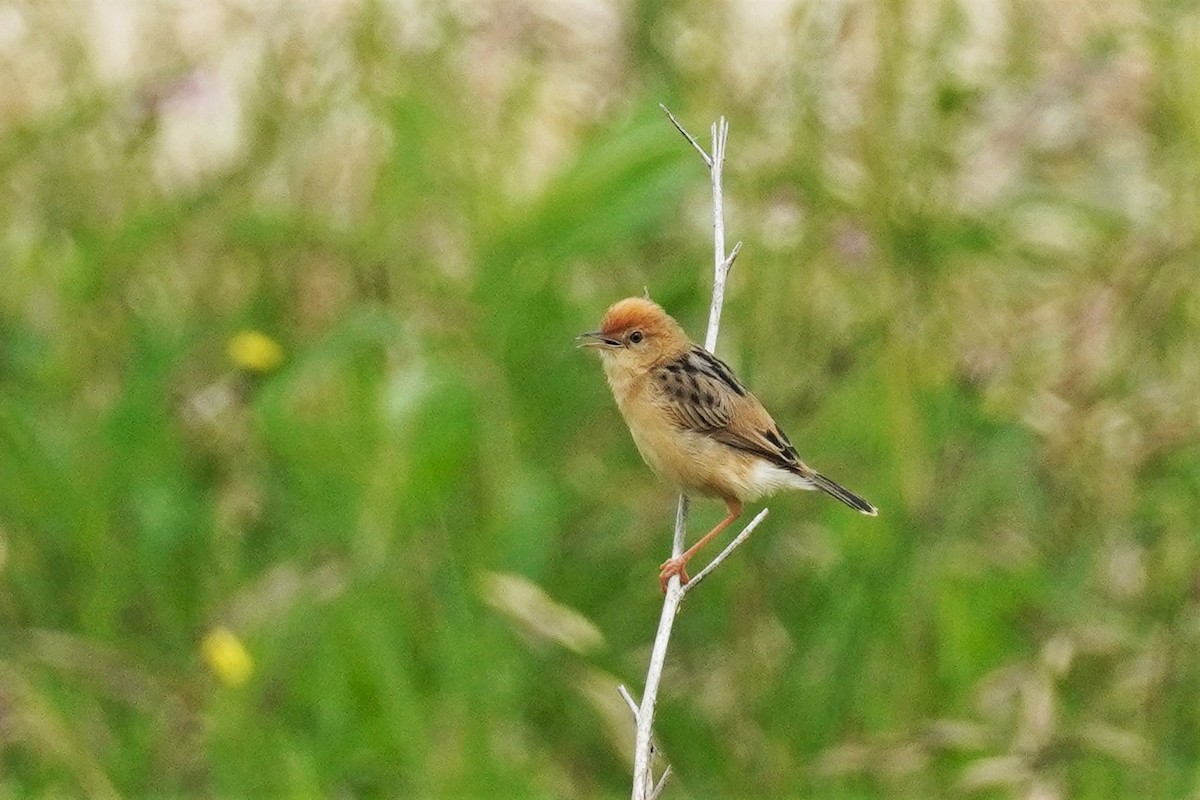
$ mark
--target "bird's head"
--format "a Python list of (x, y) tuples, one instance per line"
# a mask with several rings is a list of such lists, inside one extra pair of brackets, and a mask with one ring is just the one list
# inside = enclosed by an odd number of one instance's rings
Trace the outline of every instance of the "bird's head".
[(646, 370), (659, 363), (681, 355), (690, 347), (690, 340), (680, 325), (657, 304), (647, 298), (631, 297), (619, 301), (608, 309), (598, 331), (582, 334), (577, 339), (579, 346), (597, 350), (607, 368), (622, 368)]

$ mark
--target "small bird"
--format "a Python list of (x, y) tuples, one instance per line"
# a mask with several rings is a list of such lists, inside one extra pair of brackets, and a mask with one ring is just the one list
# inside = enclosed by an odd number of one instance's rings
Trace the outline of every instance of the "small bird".
[(671, 577), (678, 574), (683, 585), (688, 582), (687, 562), (704, 546), (741, 515), (744, 505), (783, 489), (820, 490), (865, 515), (876, 516), (874, 505), (808, 466), (757, 398), (740, 383), (726, 364), (692, 341), (681, 326), (656, 303), (647, 298), (635, 297), (619, 300), (607, 310), (599, 331), (581, 334), (578, 346), (596, 349), (619, 409), (644, 460), (657, 475), (681, 489), (724, 500), (729, 515), (679, 557), (669, 559), (660, 566), (660, 583), (664, 593)]

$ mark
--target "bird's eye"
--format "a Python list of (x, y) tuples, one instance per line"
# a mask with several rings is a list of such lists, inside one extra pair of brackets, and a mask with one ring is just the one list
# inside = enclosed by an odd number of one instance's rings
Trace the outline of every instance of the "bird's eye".
[(633, 344), (638, 344), (642, 342), (644, 338), (643, 332), (639, 331), (633, 331), (629, 337), (629, 341)]

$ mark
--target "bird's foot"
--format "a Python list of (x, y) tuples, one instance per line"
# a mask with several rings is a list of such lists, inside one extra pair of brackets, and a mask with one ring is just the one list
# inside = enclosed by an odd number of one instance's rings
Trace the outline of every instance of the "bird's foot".
[(669, 559), (660, 566), (660, 588), (665, 595), (671, 576), (679, 575), (681, 585), (686, 585), (690, 579), (686, 571), (686, 559), (681, 557)]

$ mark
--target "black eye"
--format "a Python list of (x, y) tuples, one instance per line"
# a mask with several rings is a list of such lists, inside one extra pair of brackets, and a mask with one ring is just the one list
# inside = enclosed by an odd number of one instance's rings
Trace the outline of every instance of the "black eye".
[(643, 332), (639, 331), (633, 331), (629, 337), (629, 341), (633, 344), (638, 344), (642, 342), (644, 338)]

